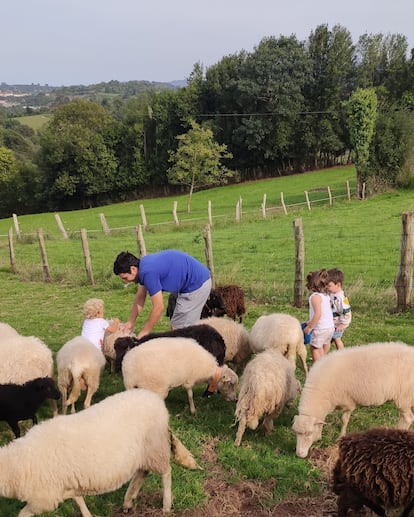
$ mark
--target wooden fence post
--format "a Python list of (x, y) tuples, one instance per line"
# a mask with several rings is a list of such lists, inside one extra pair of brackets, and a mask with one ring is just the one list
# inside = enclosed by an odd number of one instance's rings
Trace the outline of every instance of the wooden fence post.
[(346, 183), (347, 198), (349, 202), (351, 200), (350, 185), (349, 180), (347, 180)]
[(261, 203), (262, 215), (263, 219), (267, 218), (266, 217), (266, 192), (263, 196), (262, 205)]
[(211, 200), (209, 200), (208, 203), (208, 217), (209, 225), (212, 226), (212, 209)]
[(144, 207), (141, 203), (140, 205), (140, 211), (142, 223), (144, 229), (147, 229), (148, 225), (147, 226), (147, 221)]
[(329, 199), (329, 205), (332, 206), (333, 202), (331, 190), (329, 186), (327, 187)]
[(83, 251), (85, 266), (88, 282), (92, 285), (94, 285), (94, 279), (92, 270), (90, 253), (87, 235), (87, 231), (84, 227), (81, 230), (81, 239)]
[(294, 291), (294, 296), (293, 305), (299, 308), (303, 306), (304, 282), (304, 240), (302, 222), (302, 218), (293, 220), (295, 243), (295, 268)]
[(13, 237), (13, 232), (12, 228), (9, 228), (8, 232), (9, 252), (11, 268), (12, 272), (15, 274), (17, 270), (16, 268), (16, 264), (14, 248)]
[(205, 253), (207, 265), (210, 271), (212, 283), (212, 289), (215, 285), (214, 270), (214, 266), (213, 257), (212, 244), (211, 229), (210, 225), (206, 225), (204, 229), (203, 235), (205, 243)]
[(139, 257), (145, 256), (147, 254), (146, 249), (146, 247), (144, 239), (141, 225), (138, 225), (136, 228)]
[(238, 200), (236, 204), (236, 222), (239, 223), (241, 219), (241, 215), (240, 200)]
[(59, 229), (61, 232), (64, 239), (67, 240), (68, 238), (68, 236), (60, 217), (61, 216), (57, 213), (55, 213), (54, 216)]
[(287, 215), (288, 214), (286, 206), (284, 200), (284, 196), (282, 191), (280, 194), (281, 198), (281, 202), (285, 215)]
[(309, 198), (308, 191), (304, 191), (307, 205), (309, 211), (311, 211), (311, 206)]
[(12, 216), (13, 218), (16, 235), (19, 240), (21, 239), (21, 234), (18, 221), (17, 215), (13, 213)]
[(44, 239), (43, 232), (43, 231), (40, 227), (37, 231), (42, 261), (42, 266), (44, 277), (44, 281), (47, 282), (51, 282), (51, 277), (47, 256)]
[(406, 212), (402, 214), (402, 228), (400, 250), (400, 266), (394, 283), (397, 294), (397, 311), (404, 311), (410, 305), (413, 281), (413, 254), (414, 232), (414, 212)]
[(100, 219), (101, 225), (105, 235), (110, 235), (110, 229), (107, 223), (104, 213), (100, 213)]
[(177, 208), (178, 202), (176, 201), (174, 201), (173, 206), (173, 215), (174, 221), (177, 226), (179, 225), (179, 220), (177, 214)]

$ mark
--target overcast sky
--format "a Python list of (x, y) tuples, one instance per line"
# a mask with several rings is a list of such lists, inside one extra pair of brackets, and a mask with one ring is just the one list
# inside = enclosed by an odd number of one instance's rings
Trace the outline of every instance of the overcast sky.
[(220, 61), (225, 55), (234, 54), (242, 50), (252, 51), (264, 37), (296, 35), (299, 40), (305, 40), (318, 25), (327, 24), (330, 29), (337, 23), (350, 31), (354, 42), (364, 33), (402, 34), (407, 37), (410, 50), (414, 45), (414, 0), (163, 0), (3, 0), (0, 13), (0, 83), (15, 84), (84, 85), (110, 81), (146, 80), (166, 82), (188, 78), (195, 63), (200, 62), (205, 68)]

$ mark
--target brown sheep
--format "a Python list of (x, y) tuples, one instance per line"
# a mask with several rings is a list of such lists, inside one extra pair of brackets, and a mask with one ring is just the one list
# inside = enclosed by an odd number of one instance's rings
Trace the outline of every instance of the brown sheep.
[(414, 481), (414, 432), (408, 430), (379, 428), (350, 434), (341, 438), (339, 445), (339, 456), (333, 471), (332, 489), (338, 496), (338, 517), (346, 517), (349, 508), (359, 510), (365, 505), (378, 515), (385, 517), (388, 509), (404, 508), (401, 517), (408, 517), (410, 512), (414, 507), (414, 493), (412, 489)]
[(216, 286), (214, 290), (217, 295), (221, 296), (225, 307), (227, 316), (234, 320), (238, 317), (240, 324), (243, 320), (243, 317), (246, 312), (245, 302), (243, 289), (237, 285), (224, 285), (220, 286)]

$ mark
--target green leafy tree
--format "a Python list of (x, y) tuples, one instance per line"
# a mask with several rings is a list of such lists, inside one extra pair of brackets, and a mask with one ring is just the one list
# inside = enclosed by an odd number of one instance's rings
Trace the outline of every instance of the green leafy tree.
[(18, 169), (18, 165), (13, 152), (5, 147), (0, 147), (0, 216), (5, 217), (10, 216), (10, 213), (13, 209), (15, 196), (13, 194), (14, 186)]
[(327, 25), (320, 25), (311, 34), (308, 41), (308, 52), (311, 63), (312, 74), (311, 78), (305, 86), (305, 92), (308, 113), (299, 121), (304, 130), (304, 137), (301, 142), (306, 165), (313, 168), (335, 165), (338, 157), (342, 156), (349, 147), (349, 136), (347, 131), (346, 114), (342, 106), (352, 92), (355, 77), (354, 48), (349, 31), (338, 25), (329, 30)]
[(355, 165), (357, 173), (357, 187), (358, 195), (361, 196), (362, 192), (362, 186), (366, 178), (366, 174), (370, 148), (371, 141), (374, 135), (375, 125), (377, 114), (377, 98), (374, 88), (365, 89), (359, 88), (352, 94), (348, 104), (350, 135), (354, 150), (355, 156)]
[(104, 195), (112, 192), (115, 182), (118, 163), (113, 149), (114, 143), (114, 122), (109, 113), (101, 106), (93, 102), (81, 100), (76, 100), (58, 108), (41, 137), (41, 148), (38, 158), (38, 164), (44, 175), (44, 191), (49, 193), (49, 208), (88, 207), (97, 204)]
[(203, 187), (208, 187), (225, 184), (235, 173), (221, 164), (221, 160), (232, 158), (231, 153), (227, 152), (227, 148), (225, 144), (219, 145), (214, 139), (212, 130), (207, 127), (202, 127), (194, 121), (190, 121), (191, 128), (187, 133), (176, 136), (179, 143), (177, 150), (171, 151), (169, 161), (173, 164), (167, 171), (168, 179), (170, 184), (179, 185), (183, 185), (188, 188), (189, 192), (187, 208), (190, 213), (192, 196), (195, 189)]

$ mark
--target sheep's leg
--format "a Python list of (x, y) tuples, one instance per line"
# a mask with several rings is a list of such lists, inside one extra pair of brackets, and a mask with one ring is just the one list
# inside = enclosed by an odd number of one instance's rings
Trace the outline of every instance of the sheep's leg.
[(246, 417), (244, 416), (240, 418), (239, 423), (238, 429), (235, 440), (234, 445), (238, 447), (239, 446), (240, 446), (242, 438), (244, 434), (246, 427)]
[(273, 418), (276, 418), (277, 415), (272, 415), (274, 414), (270, 415), (267, 415), (264, 417), (263, 424), (264, 429), (266, 434), (271, 434), (271, 433), (273, 430), (274, 425), (273, 424)]
[(193, 398), (193, 392), (191, 387), (185, 387), (185, 388), (187, 392), (188, 401), (190, 409), (190, 412), (193, 416), (196, 412), (196, 410)]
[(404, 408), (399, 408), (400, 413), (400, 417), (397, 426), (397, 428), (402, 429), (409, 429), (409, 428), (414, 420), (414, 416), (410, 408), (402, 409)]
[(62, 414), (66, 414), (67, 410), (67, 387), (65, 386), (59, 386), (59, 387), (61, 394), (62, 413)]
[(135, 472), (129, 484), (128, 488), (124, 497), (123, 510), (126, 511), (130, 510), (133, 506), (133, 503), (137, 496), (149, 472), (140, 469)]
[(8, 424), (11, 428), (16, 438), (19, 438), (21, 435), (20, 429), (17, 421), (14, 421), (6, 420)]
[(348, 425), (351, 414), (352, 413), (354, 408), (349, 408), (351, 409), (346, 409), (343, 411), (342, 418), (342, 425), (339, 437), (341, 437), (345, 435), (346, 433), (347, 425)]
[(84, 403), (84, 407), (85, 409), (89, 407), (90, 407), (91, 403), (92, 397), (97, 390), (97, 387), (92, 387), (89, 385), (88, 384), (87, 392)]
[(71, 393), (66, 403), (66, 406), (72, 405), (72, 408), (71, 413), (75, 413), (75, 403), (78, 399), (80, 395), (81, 391), (81, 379), (79, 378), (73, 378), (73, 385)]
[(58, 408), (57, 401), (54, 399), (50, 399), (50, 405), (52, 410), (53, 416), (54, 417), (58, 415)]
[(171, 466), (168, 464), (168, 468), (165, 473), (162, 474), (163, 496), (163, 513), (169, 513), (171, 510), (172, 503), (171, 480)]
[(18, 517), (31, 517), (37, 514), (34, 512), (31, 508), (29, 504), (28, 504), (19, 512)]
[(89, 510), (87, 507), (83, 497), (79, 496), (75, 497), (73, 497), (74, 500), (77, 504), (81, 512), (82, 517), (93, 517), (93, 515)]
[(305, 375), (306, 377), (308, 373), (308, 369), (306, 361), (307, 356), (307, 352), (306, 348), (303, 348), (298, 351), (298, 353), (299, 357), (302, 368), (305, 373)]

